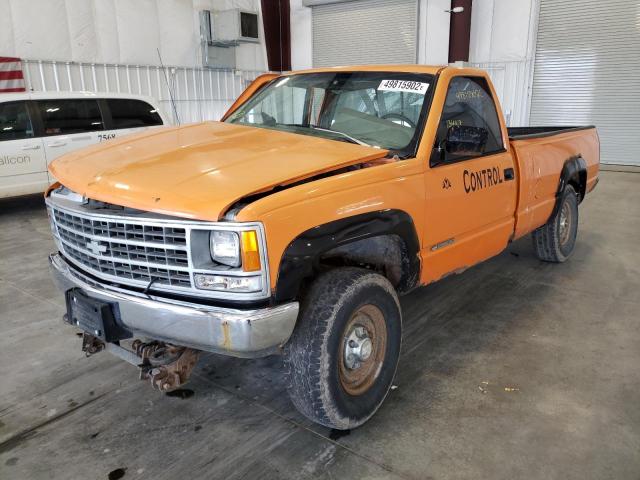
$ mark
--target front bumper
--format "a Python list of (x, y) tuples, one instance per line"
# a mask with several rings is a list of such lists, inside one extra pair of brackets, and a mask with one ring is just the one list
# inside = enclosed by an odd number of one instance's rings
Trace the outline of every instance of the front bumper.
[(288, 340), (293, 331), (298, 314), (299, 306), (297, 301), (273, 307), (245, 310), (218, 307), (149, 296), (141, 293), (106, 287), (85, 276), (68, 263), (59, 253), (49, 255), (50, 267), (55, 283), (64, 292), (72, 288), (79, 288), (87, 295), (93, 298), (118, 304), (120, 323), (136, 335), (202, 350), (240, 357), (259, 357), (273, 353)]

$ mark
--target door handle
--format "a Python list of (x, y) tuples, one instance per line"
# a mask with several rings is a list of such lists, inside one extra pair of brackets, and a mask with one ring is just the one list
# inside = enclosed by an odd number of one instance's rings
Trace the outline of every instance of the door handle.
[(512, 180), (515, 178), (514, 169), (512, 168), (508, 168), (504, 169), (504, 177), (506, 181)]
[(50, 147), (59, 147), (64, 146), (68, 143), (65, 141), (57, 141), (59, 142), (54, 142), (47, 145)]
[(40, 145), (33, 145), (29, 146), (24, 146), (20, 149), (24, 151), (29, 150), (38, 150), (40, 149)]

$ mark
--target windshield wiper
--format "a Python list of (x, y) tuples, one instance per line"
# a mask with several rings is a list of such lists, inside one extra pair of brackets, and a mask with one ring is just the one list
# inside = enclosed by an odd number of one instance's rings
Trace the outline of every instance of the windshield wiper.
[(326, 132), (334, 133), (340, 135), (345, 138), (349, 140), (353, 143), (358, 144), (364, 146), (371, 147), (373, 146), (369, 144), (362, 141), (343, 132), (338, 131), (324, 128), (310, 125), (309, 128), (315, 130)]

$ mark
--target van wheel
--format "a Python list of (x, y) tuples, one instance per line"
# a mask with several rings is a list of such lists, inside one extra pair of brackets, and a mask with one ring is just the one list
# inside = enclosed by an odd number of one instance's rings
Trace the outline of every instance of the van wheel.
[(532, 235), (534, 247), (538, 258), (544, 261), (560, 263), (566, 261), (573, 251), (576, 241), (578, 225), (578, 201), (576, 192), (571, 185), (567, 185), (562, 196), (559, 207), (556, 213), (546, 224), (534, 231)]
[(362, 425), (373, 415), (383, 402), (390, 388), (398, 363), (401, 341), (401, 316), (398, 298), (392, 285), (385, 277), (364, 269), (354, 268), (338, 268), (322, 275), (313, 283), (304, 300), (296, 329), (285, 349), (285, 361), (288, 368), (288, 393), (296, 408), (308, 418), (327, 427), (344, 430)]

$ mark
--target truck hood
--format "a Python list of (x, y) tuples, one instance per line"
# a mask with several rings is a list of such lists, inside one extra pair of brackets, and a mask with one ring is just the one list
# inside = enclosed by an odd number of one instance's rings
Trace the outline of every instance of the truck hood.
[(115, 140), (66, 155), (51, 163), (49, 169), (61, 184), (89, 198), (137, 209), (175, 216), (205, 220), (219, 220), (234, 202), (246, 196), (343, 167), (372, 160), (386, 155), (386, 150), (304, 135), (218, 122), (208, 122), (177, 128), (164, 128)]

